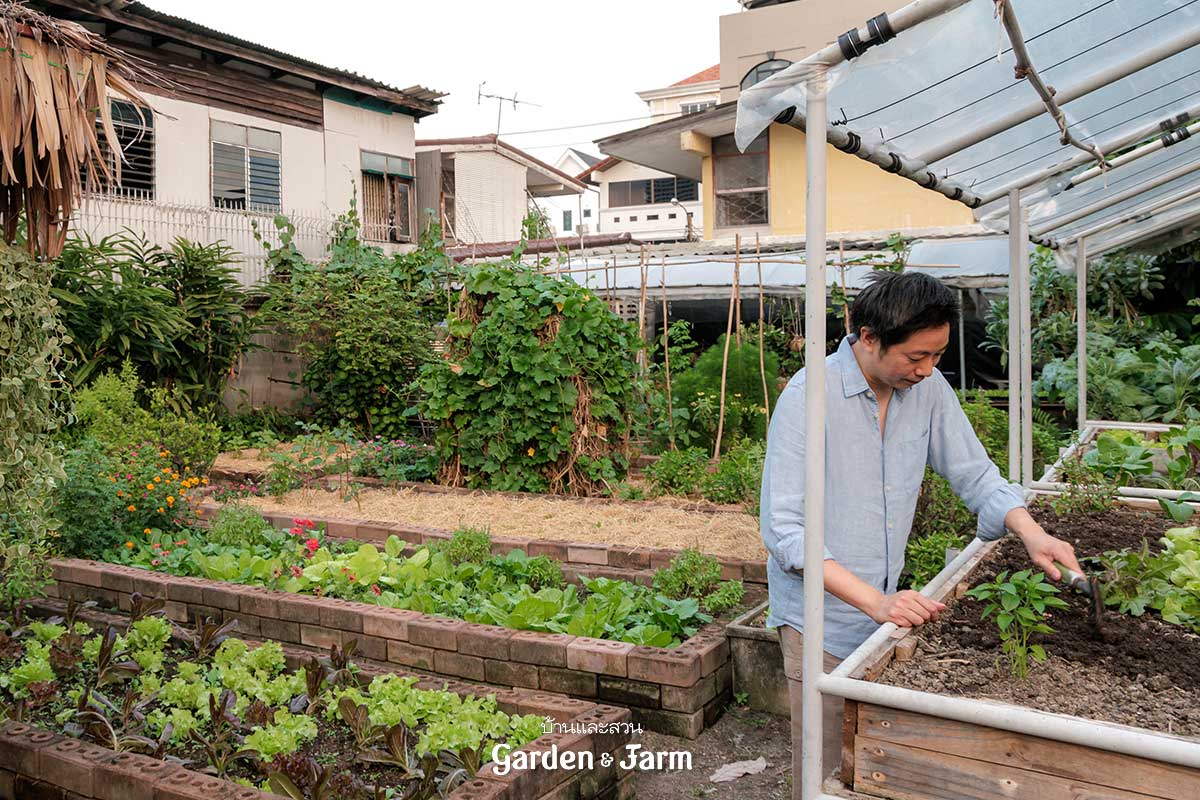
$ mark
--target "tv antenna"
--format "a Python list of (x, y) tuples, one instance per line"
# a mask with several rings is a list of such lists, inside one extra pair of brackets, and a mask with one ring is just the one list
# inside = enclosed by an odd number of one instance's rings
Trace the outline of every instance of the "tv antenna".
[(498, 100), (498, 108), (496, 134), (499, 135), (500, 131), (501, 118), (503, 109), (506, 102), (511, 102), (513, 106), (514, 110), (520, 105), (526, 105), (541, 108), (541, 105), (530, 101), (518, 100), (516, 91), (513, 93), (512, 97), (508, 97), (486, 93), (482, 91), (484, 85), (487, 85), (485, 80), (478, 85), (477, 94), (477, 105), (481, 105), (484, 98)]

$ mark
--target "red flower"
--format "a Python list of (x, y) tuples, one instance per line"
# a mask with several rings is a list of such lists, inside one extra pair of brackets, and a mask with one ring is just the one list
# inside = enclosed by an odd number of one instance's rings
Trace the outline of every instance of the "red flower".
[(152, 563), (152, 566), (158, 566), (160, 563), (159, 559), (153, 559), (151, 563)]
[(293, 525), (294, 525), (298, 526), (302, 524), (302, 520), (299, 518), (294, 518), (292, 519)]
[(354, 582), (355, 581), (355, 577), (354, 575), (350, 575), (349, 574), (348, 579), (350, 582)]
[(300, 536), (303, 530), (297, 526), (289, 529), (290, 534)]
[(376, 595), (381, 595), (381, 590), (377, 584), (372, 584), (371, 588), (372, 592)]
[(310, 554), (315, 552), (319, 549), (320, 545), (319, 541), (315, 538), (310, 538), (305, 542), (305, 546)]
[(303, 571), (301, 567), (296, 565), (294, 565), (290, 568), (291, 574), (294, 577), (299, 578), (303, 576)]

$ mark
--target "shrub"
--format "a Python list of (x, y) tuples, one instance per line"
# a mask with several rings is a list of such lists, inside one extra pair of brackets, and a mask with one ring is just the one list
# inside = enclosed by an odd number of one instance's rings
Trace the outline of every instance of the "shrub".
[(0, 416), (4, 421), (0, 428), (0, 566), (0, 604), (12, 614), (24, 599), (40, 594), (50, 575), (45, 559), (47, 533), (56, 526), (52, 513), (54, 487), (63, 477), (61, 459), (51, 440), (65, 416), (64, 346), (69, 340), (59, 318), (59, 308), (49, 289), (52, 271), (49, 263), (34, 261), (15, 249), (0, 246)]
[(705, 474), (701, 483), (701, 493), (706, 500), (721, 504), (748, 503), (756, 507), (758, 502), (765, 455), (765, 442), (744, 440), (738, 443), (721, 457), (714, 472)]
[(171, 535), (187, 530), (195, 521), (200, 495), (196, 489), (207, 481), (187, 470), (177, 472), (168, 452), (147, 444), (133, 446), (116, 455), (97, 440), (88, 438), (67, 454), (66, 481), (59, 493), (57, 515), (62, 522), (60, 533), (61, 548), (66, 555), (94, 558), (114, 547), (139, 541), (156, 532)]
[(356, 444), (350, 465), (354, 475), (376, 477), (388, 483), (409, 481), (424, 482), (432, 480), (437, 470), (437, 459), (432, 447), (399, 439), (387, 440), (380, 436)]
[(602, 300), (580, 285), (513, 264), (491, 264), (476, 267), (466, 278), (458, 309), (449, 321), (444, 359), (423, 366), (420, 383), (426, 394), (419, 407), (426, 418), (439, 423), (435, 444), (442, 466), (440, 477), (446, 484), (519, 491), (546, 491), (579, 495), (610, 492), (628, 468), (623, 446), (633, 396), (637, 334), (633, 327), (617, 318)]
[(167, 248), (151, 243), (143, 236), (126, 231), (94, 241), (89, 238), (69, 240), (60, 257), (54, 279), (54, 292), (63, 305), (75, 366), (71, 382), (80, 386), (106, 371), (119, 369), (124, 362), (132, 362), (141, 380), (171, 390), (169, 397), (178, 411), (214, 404), (221, 399), (224, 380), (241, 354), (252, 348), (251, 337), (258, 331), (256, 322), (245, 310), (246, 293), (238, 281), (237, 254), (225, 243), (202, 245), (178, 238)]
[(222, 508), (214, 518), (205, 537), (208, 541), (227, 546), (239, 546), (249, 549), (261, 544), (265, 544), (268, 536), (273, 530), (272, 525), (263, 518), (258, 510), (251, 506), (239, 503), (233, 503)]
[(645, 469), (645, 475), (652, 489), (655, 494), (667, 494), (690, 495), (696, 493), (705, 477), (708, 460), (708, 453), (700, 448), (688, 448), (683, 450), (667, 451)]
[[(306, 360), (302, 381), (317, 397), (316, 418), (323, 426), (351, 428), (365, 435), (400, 439), (407, 431), (406, 411), (416, 399), (413, 383), (421, 366), (432, 358), (433, 328), (422, 305), (424, 284), (414, 273), (446, 262), (444, 255), (425, 239), (417, 253), (387, 257), (380, 248), (361, 244), (356, 212), (340, 217), (327, 263), (311, 263), (295, 254), (285, 261), (288, 273), (276, 272), (268, 286), (269, 298), (263, 316), (295, 339), (298, 353)], [(272, 263), (281, 263), (277, 251), (271, 252)], [(444, 313), (444, 297), (438, 306)]]
[(466, 563), (484, 564), (491, 556), (491, 542), (490, 535), (485, 531), (477, 529), (467, 528), (455, 532), (450, 540), (439, 547), (440, 551), (444, 553), (451, 563), (456, 565)]
[[(740, 347), (734, 343), (730, 344), (726, 380), (725, 416), (723, 431), (723, 446), (729, 447), (742, 438), (765, 440), (767, 422), (757, 344), (748, 336)], [(717, 344), (703, 353), (692, 367), (680, 373), (673, 381), (673, 403), (691, 409), (691, 422), (686, 433), (675, 432), (684, 443), (695, 443), (711, 451), (715, 443), (720, 407), (720, 390), (725, 341), (723, 336)], [(769, 399), (773, 407), (779, 393), (773, 378), (778, 374), (778, 361), (774, 353), (767, 352), (764, 359)]]
[(110, 454), (119, 454), (145, 442), (170, 452), (172, 462), (177, 470), (187, 468), (198, 474), (208, 471), (219, 451), (220, 433), (218, 426), (213, 422), (196, 418), (193, 413), (176, 413), (178, 393), (159, 388), (146, 388), (139, 378), (132, 363), (126, 360), (119, 373), (109, 372), (96, 378), (92, 385), (77, 392), (75, 398), (77, 420), (76, 435), (91, 438), (102, 444)]
[(688, 547), (674, 557), (669, 566), (656, 571), (653, 580), (654, 589), (673, 599), (680, 599), (688, 597), (702, 597), (714, 589), (720, 581), (721, 569), (716, 558)]

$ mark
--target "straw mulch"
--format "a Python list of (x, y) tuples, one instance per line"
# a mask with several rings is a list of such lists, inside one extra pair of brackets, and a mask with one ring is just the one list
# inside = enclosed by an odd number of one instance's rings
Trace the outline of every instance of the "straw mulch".
[(647, 547), (677, 548), (693, 547), (710, 554), (757, 560), (766, 559), (755, 516), (737, 513), (705, 513), (675, 508), (659, 503), (588, 503), (568, 498), (514, 497), (481, 494), (470, 496), (431, 493), (412, 490), (366, 489), (357, 500), (342, 501), (338, 493), (319, 488), (305, 488), (288, 493), (279, 502), (269, 497), (246, 500), (262, 510), (305, 516), (383, 520), (451, 530), (466, 527), (483, 529), (498, 537), (550, 539)]
[[(84, 181), (97, 188), (120, 180), (121, 160), (110, 155), (121, 153), (108, 98), (113, 92), (141, 106), (148, 106), (133, 83), (161, 85), (140, 62), (108, 45), (103, 38), (72, 22), (50, 17), (18, 3), (0, 0), (0, 224), (5, 242), (12, 245), (21, 234), (22, 212), (27, 223), (27, 242), (30, 255), (52, 258), (61, 253), (72, 211), (81, 199)], [(101, 123), (103, 145), (97, 131), (97, 118)]]

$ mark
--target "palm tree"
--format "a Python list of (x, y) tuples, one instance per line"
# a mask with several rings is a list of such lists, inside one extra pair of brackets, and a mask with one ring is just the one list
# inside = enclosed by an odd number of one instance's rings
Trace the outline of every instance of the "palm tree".
[(106, 43), (104, 39), (73, 22), (49, 17), (10, 0), (0, 0), (0, 234), (6, 244), (13, 244), (24, 234), (31, 257), (54, 258), (61, 252), (73, 209), (81, 198), (84, 181), (98, 187), (120, 181), (121, 157), (110, 156), (122, 153), (112, 121), (108, 96), (112, 91), (141, 106), (148, 106), (134, 84), (161, 84), (140, 63)]

